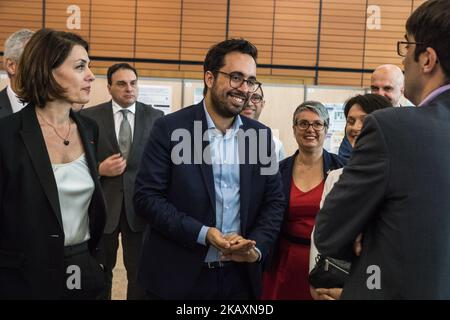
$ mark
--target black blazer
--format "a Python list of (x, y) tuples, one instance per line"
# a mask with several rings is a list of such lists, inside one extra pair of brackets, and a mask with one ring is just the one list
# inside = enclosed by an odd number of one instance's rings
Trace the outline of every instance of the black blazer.
[[(44, 140), (33, 105), (29, 105), (19, 112), (0, 120), (0, 298), (17, 299), (54, 299), (60, 297), (63, 288), (65, 271), (63, 266), (64, 250), (64, 234), (56, 183)], [(70, 115), (77, 124), (89, 168), (95, 184), (95, 189), (89, 209), (89, 223), (90, 231), (89, 250), (94, 254), (105, 224), (105, 207), (97, 172), (95, 155), (97, 140), (97, 126), (93, 121), (71, 111)]]
[[(350, 277), (343, 290), (342, 299), (450, 299), (450, 196), (450, 91), (446, 91), (425, 105), (417, 108), (388, 108), (374, 112), (367, 117), (349, 163), (329, 194), (316, 220), (315, 241), (319, 252), (329, 256), (353, 261)], [(359, 258), (354, 258), (353, 243), (359, 232), (363, 232), (362, 253)]]
[(12, 114), (12, 108), (11, 103), (8, 96), (7, 91), (7, 87), (6, 87), (1, 91), (0, 92), (0, 118), (4, 117), (8, 115)]
[[(125, 210), (128, 223), (132, 231), (137, 232), (144, 232), (146, 222), (143, 218), (135, 214), (133, 202), (135, 179), (145, 144), (146, 144), (153, 124), (156, 119), (163, 116), (163, 112), (143, 103), (136, 102), (134, 129), (132, 145), (129, 156), (127, 160), (127, 167), (122, 175), (115, 177), (101, 177), (100, 181), (104, 191), (107, 207), (107, 220), (104, 232), (109, 234), (113, 232), (117, 227), (119, 223), (123, 200), (125, 199)], [(120, 152), (115, 131), (115, 125), (111, 101), (105, 103), (89, 108), (83, 110), (82, 114), (89, 117), (97, 122), (99, 129), (99, 137), (97, 153), (97, 158), (100, 162), (112, 155)]]
[[(149, 222), (145, 233), (138, 278), (141, 285), (150, 292), (165, 299), (184, 299), (192, 289), (200, 272), (209, 247), (197, 244), (197, 239), (202, 226), (215, 226), (215, 191), (212, 166), (201, 161), (203, 152), (208, 145), (208, 141), (202, 141), (202, 134), (208, 129), (202, 102), (156, 120), (141, 161), (141, 165), (136, 179), (135, 210)], [(260, 174), (264, 165), (259, 160), (253, 164), (240, 164), (240, 208), (241, 230), (243, 237), (255, 240), (264, 260), (276, 238), (280, 228), (284, 209), (284, 198), (275, 155), (272, 151), (275, 172), (267, 175)], [(244, 263), (255, 297), (259, 297), (262, 276), (261, 263)], [(270, 130), (263, 125), (253, 120), (241, 117), (244, 131), (251, 129), (267, 129), (264, 136), (268, 143), (259, 145), (266, 156), (271, 154), (270, 147), (272, 140)], [(179, 139), (192, 151), (185, 154), (194, 164), (175, 164), (171, 159), (172, 151), (179, 155)], [(238, 143), (249, 157), (249, 144), (240, 139)], [(259, 143), (262, 138), (257, 135)]]

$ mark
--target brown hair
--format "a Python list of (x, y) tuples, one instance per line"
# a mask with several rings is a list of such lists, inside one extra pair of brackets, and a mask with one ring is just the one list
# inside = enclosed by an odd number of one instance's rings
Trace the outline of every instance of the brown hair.
[(39, 107), (43, 108), (48, 101), (52, 101), (56, 99), (65, 99), (66, 90), (59, 85), (53, 76), (52, 71), (63, 63), (67, 58), (75, 45), (79, 45), (88, 50), (88, 43), (81, 37), (73, 33), (48, 29), (41, 29), (34, 34), (25, 47), (19, 63), (19, 69), (16, 81), (17, 91), (17, 95), (22, 102), (32, 103)]

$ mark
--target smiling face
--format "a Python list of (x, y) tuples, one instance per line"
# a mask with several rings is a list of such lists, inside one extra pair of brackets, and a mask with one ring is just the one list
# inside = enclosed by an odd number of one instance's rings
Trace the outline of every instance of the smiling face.
[(118, 104), (123, 108), (126, 108), (132, 105), (136, 100), (138, 96), (138, 90), (137, 77), (133, 70), (127, 69), (119, 69), (111, 75), (111, 85), (108, 85), (108, 89), (114, 101)]
[(314, 129), (311, 124), (306, 130), (299, 128), (298, 123), (305, 121), (311, 123), (319, 123), (323, 124), (324, 122), (317, 113), (309, 110), (305, 110), (298, 113), (295, 117), (295, 122), (297, 125), (293, 125), (294, 135), (300, 149), (301, 150), (310, 152), (318, 150), (323, 148), (323, 146), (327, 131), (326, 127), (320, 131)]
[(259, 88), (256, 92), (252, 93), (248, 102), (240, 114), (255, 120), (258, 120), (262, 111), (264, 107), (265, 103), (263, 95), (261, 88)]
[(390, 100), (393, 106), (398, 106), (403, 93), (403, 80), (403, 76), (400, 69), (395, 66), (386, 66), (376, 69), (373, 73), (371, 79), (371, 93), (380, 95), (385, 97)]
[(91, 86), (91, 82), (95, 80), (95, 78), (89, 67), (90, 60), (86, 51), (81, 45), (75, 45), (66, 59), (60, 66), (52, 70), (53, 76), (59, 85), (66, 90), (65, 96), (66, 100), (72, 104), (74, 103), (79, 104), (85, 104), (89, 101)]
[(367, 113), (363, 110), (359, 104), (354, 104), (349, 110), (346, 121), (347, 121), (346, 126), (346, 134), (347, 138), (352, 146), (354, 148), (355, 142), (361, 131), (365, 117), (367, 116)]
[(256, 65), (255, 61), (250, 55), (237, 52), (229, 52), (224, 59), (224, 65), (215, 76), (209, 70), (205, 74), (205, 82), (208, 87), (208, 94), (212, 102), (212, 106), (217, 114), (225, 118), (231, 118), (239, 114), (244, 107), (249, 97), (249, 90), (245, 80), (239, 88), (232, 88), (230, 84), (230, 77), (222, 72), (229, 74), (235, 73), (242, 75), (246, 79), (256, 79)]

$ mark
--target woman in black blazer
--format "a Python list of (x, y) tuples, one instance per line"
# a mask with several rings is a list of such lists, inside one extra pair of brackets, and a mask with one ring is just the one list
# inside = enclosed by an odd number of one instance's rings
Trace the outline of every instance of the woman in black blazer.
[(0, 120), (0, 299), (95, 299), (104, 287), (104, 275), (101, 267), (93, 257), (105, 224), (105, 205), (98, 178), (95, 155), (97, 139), (97, 125), (92, 121), (72, 111), (72, 104), (84, 104), (88, 102), (92, 82), (95, 78), (89, 68), (88, 44), (80, 37), (72, 33), (43, 29), (35, 33), (26, 46), (20, 61), (17, 81), (19, 98), (29, 103), (22, 111)]

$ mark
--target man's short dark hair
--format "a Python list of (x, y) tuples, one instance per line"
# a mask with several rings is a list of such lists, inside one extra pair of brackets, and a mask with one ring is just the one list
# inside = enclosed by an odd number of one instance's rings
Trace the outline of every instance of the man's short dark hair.
[(109, 85), (113, 84), (112, 83), (112, 75), (117, 71), (121, 69), (126, 69), (130, 70), (134, 72), (136, 76), (136, 78), (138, 78), (138, 74), (136, 69), (129, 64), (127, 63), (118, 63), (109, 67), (107, 71), (107, 80)]
[(39, 107), (44, 107), (48, 101), (60, 99), (65, 99), (66, 90), (60, 86), (53, 76), (53, 69), (58, 68), (66, 60), (74, 46), (80, 45), (88, 52), (88, 43), (80, 36), (71, 32), (57, 31), (50, 29), (40, 29), (31, 38), (25, 47), (20, 59), (18, 72), (16, 81), (17, 87), (17, 94), (21, 101), (32, 103)]
[[(256, 62), (258, 53), (256, 47), (250, 42), (244, 39), (230, 39), (221, 42), (217, 44), (210, 48), (205, 58), (204, 63), (204, 74), (208, 71), (212, 72), (215, 77), (217, 76), (218, 72), (225, 64), (224, 59), (225, 55), (232, 52), (238, 52), (250, 55)], [(207, 86), (205, 82), (204, 84), (203, 96), (206, 96), (207, 90)]]
[(436, 52), (444, 73), (450, 79), (450, 0), (429, 0), (417, 8), (408, 19), (406, 23), (406, 30), (408, 34), (414, 36), (415, 42), (420, 42), (424, 43), (423, 45), (419, 44), (416, 45), (415, 54), (415, 59), (417, 62), (419, 54), (425, 51), (427, 47), (433, 48)]
[(351, 107), (357, 104), (360, 106), (365, 113), (369, 114), (377, 110), (389, 107), (393, 107), (392, 103), (385, 97), (380, 95), (374, 94), (366, 94), (364, 95), (357, 95), (351, 98), (345, 103), (344, 110), (345, 117), (347, 118)]

